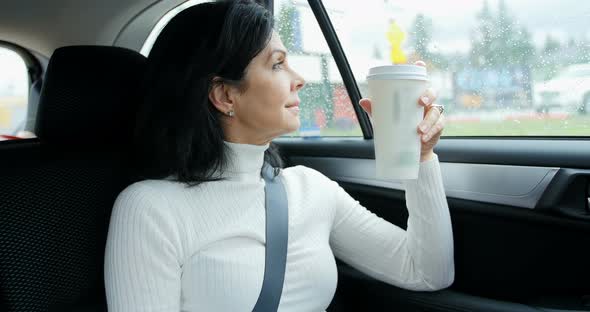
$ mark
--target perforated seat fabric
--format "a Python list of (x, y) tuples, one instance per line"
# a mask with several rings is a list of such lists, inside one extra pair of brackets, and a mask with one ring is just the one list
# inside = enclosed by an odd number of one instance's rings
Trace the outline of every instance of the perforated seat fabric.
[[(114, 47), (69, 47), (56, 50), (49, 64), (39, 105), (38, 120), (39, 139), (14, 141), (0, 145), (0, 311), (106, 311), (103, 278), (103, 258), (110, 212), (117, 194), (130, 183), (126, 146), (130, 145), (127, 139), (132, 131), (137, 94), (143, 74), (145, 58), (136, 52)], [(103, 105), (99, 109), (87, 105)], [(83, 65), (92, 61), (92, 67)]]

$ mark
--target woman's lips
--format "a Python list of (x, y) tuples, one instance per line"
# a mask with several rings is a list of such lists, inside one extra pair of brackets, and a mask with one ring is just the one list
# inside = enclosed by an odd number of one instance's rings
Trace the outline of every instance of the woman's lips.
[(294, 103), (286, 106), (286, 107), (290, 112), (296, 115), (298, 115), (300, 110), (299, 106), (300, 102), (298, 101), (297, 101)]
[(297, 103), (287, 106), (287, 108), (291, 113), (295, 115), (299, 115), (299, 102), (295, 102)]
[(294, 106), (290, 106), (286, 108), (292, 113), (296, 115), (298, 115), (300, 110), (299, 106), (297, 105), (292, 105)]

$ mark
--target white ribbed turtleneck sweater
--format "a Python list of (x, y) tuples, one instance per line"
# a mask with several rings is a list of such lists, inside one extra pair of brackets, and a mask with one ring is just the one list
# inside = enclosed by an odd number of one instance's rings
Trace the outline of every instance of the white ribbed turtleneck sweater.
[[(264, 182), (260, 175), (264, 153), (268, 146), (225, 143), (229, 156), (229, 166), (223, 174), (225, 180), (205, 183), (193, 188), (168, 180), (145, 180), (129, 186), (117, 198), (111, 218), (105, 257), (105, 280), (109, 312), (157, 311), (197, 311), (228, 312), (251, 311), (257, 300), (263, 280), (265, 232)], [(409, 214), (407, 232), (366, 210), (336, 183), (315, 170), (301, 166), (284, 169), (280, 175), (287, 193), (289, 209), (289, 235), (286, 271), (279, 311), (324, 311), (332, 300), (337, 282), (335, 256), (366, 274), (390, 284), (413, 290), (435, 290), (448, 286), (454, 279), (453, 243), (450, 217), (443, 187), (437, 156), (432, 160), (421, 164), (418, 180), (405, 182), (406, 198)]]

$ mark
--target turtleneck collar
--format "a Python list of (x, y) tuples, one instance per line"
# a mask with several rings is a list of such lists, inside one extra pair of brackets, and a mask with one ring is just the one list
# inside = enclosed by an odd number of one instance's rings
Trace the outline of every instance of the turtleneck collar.
[(264, 157), (265, 151), (269, 148), (270, 144), (259, 145), (235, 143), (226, 141), (224, 141), (227, 159), (227, 161), (225, 169), (221, 176), (230, 179), (248, 179), (253, 178), (257, 180), (260, 179), (260, 174), (264, 161)]

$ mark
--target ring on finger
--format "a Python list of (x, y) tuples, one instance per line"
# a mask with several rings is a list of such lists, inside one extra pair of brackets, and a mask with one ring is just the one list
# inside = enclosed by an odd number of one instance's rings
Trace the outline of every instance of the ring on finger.
[(441, 115), (443, 114), (444, 110), (444, 105), (434, 104), (430, 106), (432, 106), (432, 107), (437, 109)]

